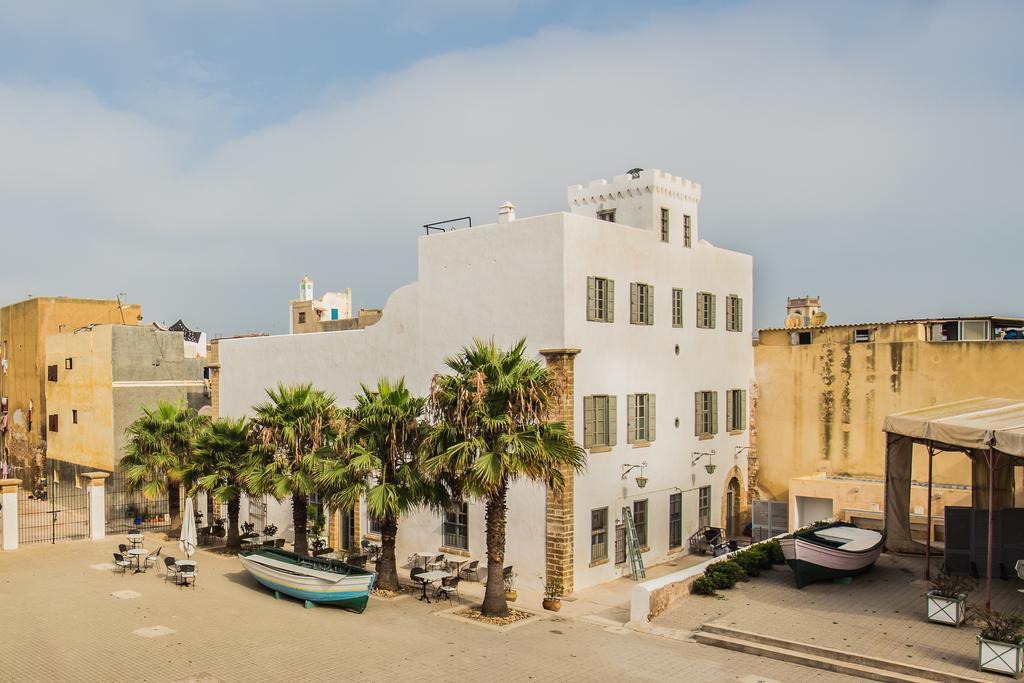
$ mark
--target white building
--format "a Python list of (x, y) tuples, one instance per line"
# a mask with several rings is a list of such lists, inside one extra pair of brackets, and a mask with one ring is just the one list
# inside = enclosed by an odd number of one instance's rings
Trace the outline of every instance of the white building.
[[(427, 393), (432, 375), (444, 369), (443, 360), (476, 337), (493, 338), (506, 347), (525, 335), (530, 350), (561, 372), (572, 367), (571, 412), (575, 437), (589, 448), (587, 469), (561, 499), (571, 512), (571, 525), (559, 521), (542, 485), (521, 482), (510, 491), (506, 563), (514, 565), (522, 588), (541, 589), (547, 573), (562, 571), (571, 587), (583, 588), (629, 573), (621, 534), (616, 532), (625, 505), (635, 513), (647, 566), (686, 552), (686, 540), (702, 524), (736, 527), (746, 490), (747, 392), (753, 381), (750, 309), (753, 259), (699, 240), (700, 185), (656, 170), (637, 172), (568, 189), (570, 211), (517, 219), (511, 204), (501, 207), (497, 223), (419, 237), (419, 280), (392, 293), (377, 324), (360, 330), (223, 340), (220, 349), (220, 412), (239, 417), (265, 396), (264, 389), (277, 383), (310, 382), (336, 394), (341, 404), (349, 403), (360, 382), (373, 383), (378, 376), (405, 377), (414, 392)], [(469, 502), (464, 516), (417, 513), (399, 523), (398, 555), (401, 559), (418, 551), (458, 550), (486, 563), (483, 503)], [(356, 542), (369, 533), (364, 509), (345, 518)], [(571, 545), (571, 566), (559, 569), (556, 555), (546, 549), (561, 542)], [(637, 484), (641, 469), (624, 470), (643, 463), (644, 489)]]

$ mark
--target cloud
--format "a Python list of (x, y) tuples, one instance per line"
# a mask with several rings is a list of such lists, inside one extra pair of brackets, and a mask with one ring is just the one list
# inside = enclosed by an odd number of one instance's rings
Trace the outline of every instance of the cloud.
[(834, 320), (876, 319), (948, 313), (1021, 312), (1014, 294), (1023, 211), (1015, 199), (1024, 144), (1018, 130), (1024, 107), (1020, 84), (1022, 10), (1018, 5), (756, 4), (665, 12), (648, 22), (598, 32), (559, 27), (482, 49), (455, 50), (377, 79), (353, 95), (324, 83), (326, 97), (277, 124), (245, 133), (229, 133), (240, 102), (219, 92), (216, 78), (182, 91), (153, 89), (150, 99), (117, 109), (82, 87), (0, 86), (0, 247), (21, 254), (0, 276), (0, 301), (16, 300), (26, 292), (109, 296), (126, 290), (151, 320), (184, 318), (214, 333), (284, 328), (287, 303), (299, 278), (308, 272), (321, 290), (354, 287), (357, 306), (381, 305), (391, 290), (415, 278), (415, 240), (424, 222), (470, 213), (477, 223), (490, 222), (499, 203), (512, 199), (522, 215), (565, 209), (565, 186), (618, 173), (634, 165), (662, 168), (703, 183), (702, 236), (715, 243), (755, 254), (757, 325), (778, 324), (786, 295), (821, 294)]

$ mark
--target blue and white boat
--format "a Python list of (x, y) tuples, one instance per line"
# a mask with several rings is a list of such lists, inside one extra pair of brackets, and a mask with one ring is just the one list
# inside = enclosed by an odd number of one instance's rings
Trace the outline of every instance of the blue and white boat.
[(240, 553), (239, 558), (244, 568), (261, 584), (274, 591), (276, 596), (281, 593), (306, 601), (306, 607), (312, 607), (314, 603), (324, 603), (335, 604), (360, 613), (365, 609), (377, 573), (326, 558), (304, 556), (277, 548), (260, 548)]

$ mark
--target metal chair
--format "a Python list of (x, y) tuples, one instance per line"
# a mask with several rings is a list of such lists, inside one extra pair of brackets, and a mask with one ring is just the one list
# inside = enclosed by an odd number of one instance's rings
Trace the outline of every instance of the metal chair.
[(179, 572), (177, 567), (175, 558), (168, 556), (164, 558), (165, 572), (165, 581), (172, 576), (177, 580)]
[(145, 557), (144, 570), (156, 564), (160, 555), (162, 550), (162, 545), (153, 553)]
[(466, 580), (469, 580), (469, 574), (472, 573), (474, 581), (479, 581), (479, 560), (473, 560), (459, 572), (460, 578), (464, 573), (466, 576)]
[(458, 591), (458, 586), (461, 579), (457, 576), (442, 579), (441, 585), (437, 589), (435, 592), (435, 596), (445, 597), (450, 603), (453, 592), (461, 603), (461, 597)]
[(439, 569), (445, 568), (446, 562), (446, 558), (443, 553), (437, 555), (430, 560), (426, 565), (428, 570)]
[(347, 564), (360, 568), (365, 568), (368, 559), (367, 555), (363, 554), (364, 555), (357, 555), (347, 558)]
[(118, 545), (118, 547), (119, 552), (123, 555), (127, 555), (129, 549), (127, 545), (122, 543)]
[(180, 581), (178, 586), (185, 587), (189, 586), (189, 579), (191, 579), (191, 585), (193, 589), (195, 588), (196, 578), (196, 570), (194, 566), (188, 566), (188, 567), (179, 572), (178, 574)]
[(131, 565), (130, 561), (126, 560), (121, 553), (113, 553), (114, 559), (114, 572), (120, 571), (124, 576), (127, 572), (127, 570)]

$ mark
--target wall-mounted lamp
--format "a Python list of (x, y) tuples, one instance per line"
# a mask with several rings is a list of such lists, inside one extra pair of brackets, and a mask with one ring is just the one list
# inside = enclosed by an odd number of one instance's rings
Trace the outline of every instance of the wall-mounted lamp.
[(749, 446), (738, 446), (738, 445), (734, 447), (734, 458), (738, 458), (740, 454), (745, 451), (751, 451), (753, 447)]
[(692, 454), (691, 466), (695, 466), (700, 459), (706, 456), (708, 460), (704, 467), (708, 474), (713, 474), (717, 466), (711, 462), (712, 455), (715, 455), (715, 450), (713, 449), (708, 452), (700, 452), (694, 451)]
[(643, 475), (643, 471), (648, 465), (646, 461), (644, 461), (640, 464), (629, 464), (627, 463), (622, 465), (623, 469), (621, 479), (625, 480), (629, 472), (635, 469), (639, 469), (640, 473), (636, 478), (637, 487), (643, 490), (648, 482), (648, 478)]

